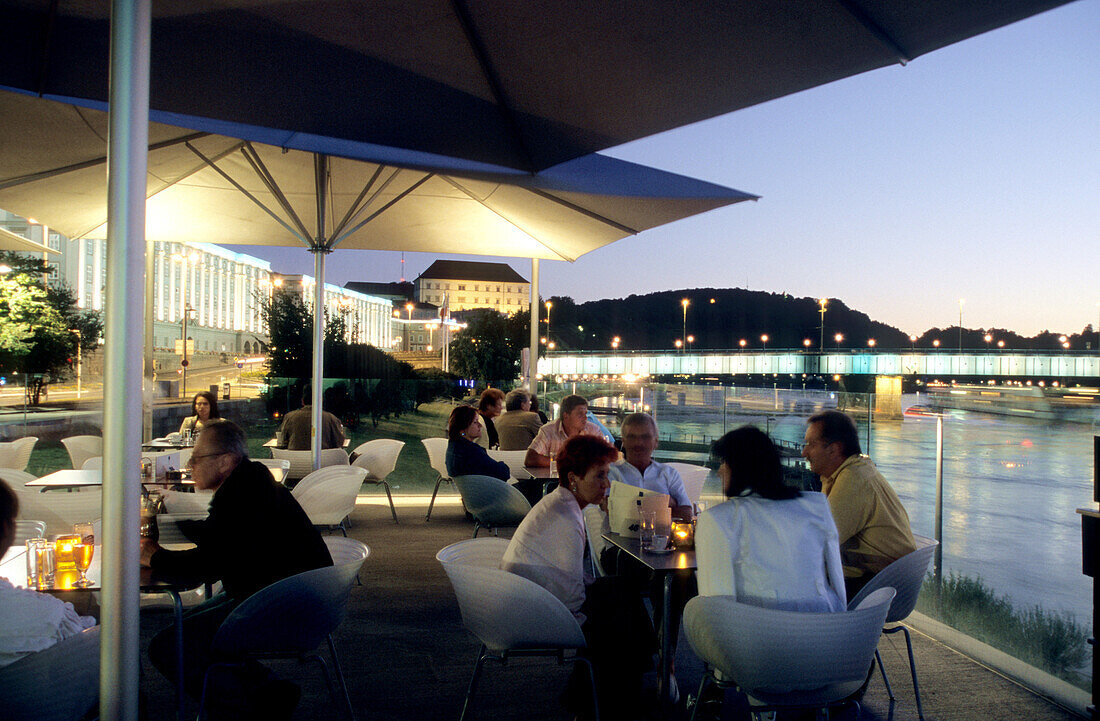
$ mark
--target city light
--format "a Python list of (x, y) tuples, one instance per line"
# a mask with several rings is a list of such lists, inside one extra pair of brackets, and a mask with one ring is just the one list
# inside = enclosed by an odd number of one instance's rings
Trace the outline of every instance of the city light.
[(805, 348), (809, 348), (811, 344), (811, 340), (809, 338), (805, 338), (804, 340), (803, 338), (803, 345)]
[(687, 309), (690, 304), (689, 298), (682, 298), (681, 303), (683, 310), (683, 320), (682, 337), (687, 338), (686, 327), (686, 319)]
[(682, 349), (683, 343), (681, 339), (677, 338), (674, 342), (674, 346), (678, 349)]
[(940, 345), (940, 340), (938, 339), (934, 339), (932, 343), (934, 347), (938, 348)]
[[(824, 315), (826, 311), (826, 307), (828, 302), (828, 298), (822, 298), (818, 300), (820, 308), (820, 340), (819, 342), (822, 349), (824, 346)], [(806, 347), (809, 347), (809, 343), (805, 343)]]
[(837, 345), (838, 351), (841, 343), (844, 339), (843, 333), (835, 333), (834, 339)]
[(742, 338), (742, 339), (739, 340), (739, 345), (742, 350), (744, 349), (747, 344), (746, 340)]

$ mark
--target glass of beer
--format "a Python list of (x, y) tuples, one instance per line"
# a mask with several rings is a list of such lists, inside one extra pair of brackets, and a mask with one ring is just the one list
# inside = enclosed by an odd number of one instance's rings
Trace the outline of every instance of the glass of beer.
[(80, 579), (74, 584), (84, 589), (93, 583), (85, 576), (93, 558), (95, 541), (93, 525), (89, 523), (76, 523), (74, 527), (74, 534), (80, 539), (72, 545), (73, 559), (80, 574)]

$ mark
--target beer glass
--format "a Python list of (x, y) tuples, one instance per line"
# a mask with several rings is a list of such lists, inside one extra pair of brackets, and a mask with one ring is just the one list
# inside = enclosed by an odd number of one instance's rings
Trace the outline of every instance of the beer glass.
[(73, 559), (80, 574), (80, 579), (74, 584), (83, 589), (93, 584), (87, 577), (86, 573), (93, 559), (95, 540), (93, 527), (91, 523), (76, 523), (74, 527), (74, 534), (79, 536), (80, 540), (73, 545)]

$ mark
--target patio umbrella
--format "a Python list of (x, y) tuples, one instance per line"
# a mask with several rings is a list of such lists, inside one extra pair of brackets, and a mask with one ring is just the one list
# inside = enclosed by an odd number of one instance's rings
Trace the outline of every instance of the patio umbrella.
[(57, 254), (60, 252), (45, 245), (23, 237), (4, 228), (0, 228), (0, 250), (24, 252), (47, 253)]
[[(536, 172), (612, 146), (918, 56), (1059, 5), (1067, 0), (749, 0), (594, 2), (516, 2), (512, 0), (426, 0), (364, 3), (358, 0), (211, 0), (193, 3), (155, 3), (152, 26), (151, 119), (289, 148), (316, 150), (323, 138), (406, 150), (406, 163), (424, 154), (465, 159)], [(0, 84), (38, 94), (102, 103), (107, 100), (108, 1), (59, 3), (54, 0), (8, 0), (0, 10), (0, 24), (8, 30), (0, 51)]]

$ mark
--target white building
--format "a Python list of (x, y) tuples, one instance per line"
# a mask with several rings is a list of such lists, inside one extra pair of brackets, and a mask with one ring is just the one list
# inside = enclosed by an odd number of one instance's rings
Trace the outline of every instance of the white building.
[[(348, 330), (346, 338), (347, 342), (355, 344), (369, 344), (381, 349), (389, 349), (393, 342), (393, 335), (390, 321), (392, 304), (390, 299), (369, 295), (326, 283), (325, 288), (325, 305), (330, 317), (345, 312)], [(290, 275), (274, 274), (271, 282), (276, 290), (301, 294), (306, 306), (312, 309), (314, 296), (314, 278), (306, 275)]]
[(530, 283), (507, 264), (469, 261), (437, 260), (414, 281), (418, 300), (441, 307), (446, 303), (450, 312), (478, 308), (489, 308), (508, 314), (529, 310), (530, 300)]

